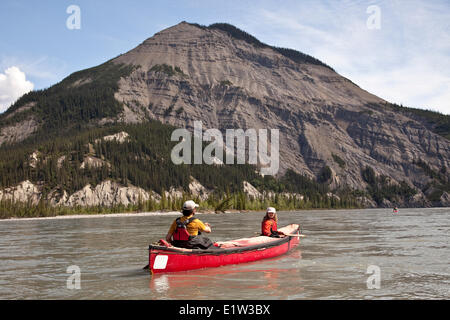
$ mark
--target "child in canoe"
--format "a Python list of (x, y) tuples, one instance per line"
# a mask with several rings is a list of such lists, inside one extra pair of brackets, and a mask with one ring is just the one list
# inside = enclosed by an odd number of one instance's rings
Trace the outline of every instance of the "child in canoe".
[(262, 232), (261, 230), (262, 235), (272, 237), (277, 237), (284, 236), (284, 233), (277, 230), (277, 221), (278, 221), (276, 213), (276, 209), (272, 207), (268, 207), (265, 215), (262, 222)]

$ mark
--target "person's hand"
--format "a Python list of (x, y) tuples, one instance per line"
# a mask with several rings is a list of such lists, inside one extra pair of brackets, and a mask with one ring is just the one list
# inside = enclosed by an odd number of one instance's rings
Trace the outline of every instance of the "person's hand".
[(205, 230), (204, 231), (208, 233), (212, 232), (211, 227), (209, 223), (204, 223), (205, 225)]

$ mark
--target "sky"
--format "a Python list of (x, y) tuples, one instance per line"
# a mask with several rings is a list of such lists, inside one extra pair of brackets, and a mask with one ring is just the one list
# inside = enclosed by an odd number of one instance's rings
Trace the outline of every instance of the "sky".
[(45, 1), (1, 0), (0, 5), (0, 113), (4, 111), (24, 93), (49, 87), (76, 71), (95, 66), (130, 50), (157, 32), (183, 21), (207, 25), (218, 22), (230, 23), (254, 36), (266, 44), (295, 49), (313, 56), (334, 68), (341, 75), (351, 80), (362, 88), (390, 102), (401, 104), (408, 107), (421, 108), (450, 114), (450, 0), (282, 0), (230, 0), (226, 1), (206, 0), (123, 1), (49, 0)]

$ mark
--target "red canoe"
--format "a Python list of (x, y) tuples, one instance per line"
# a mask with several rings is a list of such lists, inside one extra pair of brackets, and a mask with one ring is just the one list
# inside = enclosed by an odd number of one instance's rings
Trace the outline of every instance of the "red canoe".
[[(149, 245), (149, 265), (151, 273), (162, 273), (183, 271), (202, 268), (217, 267), (230, 264), (235, 264), (249, 262), (278, 256), (285, 253), (299, 244), (299, 237), (292, 236), (288, 236), (281, 238), (275, 238), (263, 236), (239, 239), (230, 241), (215, 243), (220, 247), (209, 250), (179, 248), (171, 246)], [(292, 224), (278, 230), (288, 234), (299, 234), (299, 225)]]

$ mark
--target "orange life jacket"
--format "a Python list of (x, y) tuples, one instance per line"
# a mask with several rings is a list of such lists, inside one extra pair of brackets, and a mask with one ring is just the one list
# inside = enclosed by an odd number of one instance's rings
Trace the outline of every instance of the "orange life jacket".
[(264, 219), (262, 223), (262, 234), (266, 236), (278, 235), (277, 230), (277, 222), (273, 219)]

